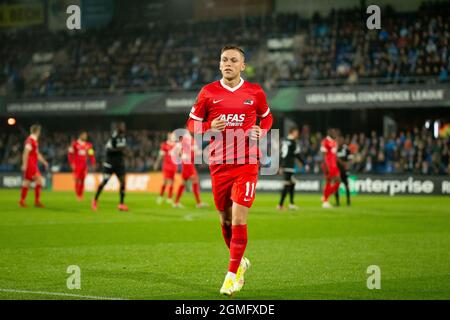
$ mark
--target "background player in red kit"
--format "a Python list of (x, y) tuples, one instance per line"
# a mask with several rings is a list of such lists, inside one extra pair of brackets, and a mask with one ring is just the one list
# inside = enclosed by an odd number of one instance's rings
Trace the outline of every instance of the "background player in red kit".
[[(245, 57), (242, 49), (235, 46), (225, 46), (221, 52), (220, 63), (219, 67), (222, 74), (222, 79), (204, 86), (198, 95), (197, 100), (191, 111), (187, 125), (189, 130), (196, 133), (212, 130), (216, 132), (221, 132), (222, 141), (213, 140), (210, 145), (210, 168), (215, 205), (220, 214), (220, 218), (224, 240), (230, 251), (228, 272), (220, 290), (221, 294), (230, 295), (241, 290), (244, 283), (243, 274), (250, 265), (248, 259), (242, 258), (247, 244), (247, 218), (249, 209), (254, 201), (259, 166), (255, 141), (271, 128), (273, 119), (269, 109), (263, 89), (258, 85), (244, 81), (240, 76), (245, 68)], [(236, 140), (234, 136), (227, 140), (226, 135), (230, 133), (235, 134), (247, 133)], [(255, 125), (259, 117), (260, 125)]]
[(158, 158), (154, 165), (154, 170), (156, 170), (162, 157), (163, 161), (162, 167), (163, 175), (163, 183), (161, 187), (160, 193), (157, 199), (157, 203), (161, 204), (163, 200), (166, 187), (169, 187), (168, 192), (167, 203), (172, 203), (173, 186), (175, 175), (177, 171), (177, 165), (174, 161), (174, 148), (176, 144), (173, 132), (169, 132), (167, 135), (167, 140), (161, 144)]
[(94, 154), (94, 150), (92, 144), (87, 141), (88, 135), (86, 131), (82, 131), (80, 134), (78, 139), (72, 142), (72, 144), (69, 148), (68, 153), (68, 160), (71, 166), (74, 175), (75, 183), (75, 192), (77, 197), (80, 202), (83, 198), (84, 187), (84, 183), (86, 176), (88, 172), (88, 157), (91, 164), (91, 166), (95, 166), (96, 162)]
[(180, 199), (189, 181), (192, 183), (192, 190), (194, 194), (196, 202), (196, 208), (203, 208), (209, 206), (205, 203), (201, 203), (199, 180), (197, 171), (195, 167), (194, 162), (195, 155), (201, 151), (197, 146), (194, 139), (192, 138), (190, 134), (187, 134), (182, 137), (182, 141), (178, 143), (177, 152), (179, 152), (181, 158), (182, 170), (182, 181), (178, 189), (177, 194), (175, 201), (173, 205), (174, 208), (180, 208), (184, 207), (180, 203)]
[(322, 208), (330, 208), (332, 207), (328, 200), (331, 195), (338, 191), (339, 186), (340, 182), (340, 172), (338, 168), (337, 159), (337, 144), (336, 140), (337, 133), (335, 129), (329, 128), (327, 133), (327, 137), (324, 138), (321, 143), (321, 151), (324, 155), (324, 161), (322, 165), (322, 168), (325, 175), (326, 183), (323, 193), (322, 204)]
[(19, 203), (21, 207), (26, 207), (25, 200), (32, 181), (36, 182), (35, 183), (35, 207), (44, 207), (40, 200), (40, 194), (43, 183), (42, 177), (38, 167), (38, 162), (41, 162), (47, 171), (48, 166), (48, 162), (44, 158), (38, 149), (38, 141), (41, 131), (41, 126), (36, 124), (31, 126), (30, 131), (30, 136), (26, 139), (22, 159), (22, 170), (24, 174), (23, 187), (22, 185), (20, 202)]

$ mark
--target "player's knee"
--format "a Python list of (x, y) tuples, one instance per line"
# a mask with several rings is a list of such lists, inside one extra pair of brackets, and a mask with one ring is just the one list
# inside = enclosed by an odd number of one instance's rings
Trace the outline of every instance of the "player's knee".
[(232, 220), (231, 217), (227, 216), (225, 212), (220, 212), (221, 222), (222, 225), (226, 226), (230, 226), (232, 224)]
[(41, 177), (37, 177), (35, 181), (36, 185), (42, 185), (43, 183), (43, 181)]
[(233, 216), (232, 220), (232, 224), (235, 225), (240, 225), (247, 224), (247, 220), (246, 217), (242, 216)]
[(247, 223), (248, 209), (249, 211), (248, 207), (243, 206), (236, 203), (235, 202), (233, 206), (232, 219), (232, 224), (234, 225), (238, 225), (245, 224)]

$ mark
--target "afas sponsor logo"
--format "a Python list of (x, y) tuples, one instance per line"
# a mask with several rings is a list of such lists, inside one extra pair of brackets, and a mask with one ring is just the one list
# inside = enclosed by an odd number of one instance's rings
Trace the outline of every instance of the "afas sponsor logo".
[(245, 119), (245, 114), (223, 114), (220, 116), (220, 120), (223, 120), (227, 122), (227, 126), (242, 126)]

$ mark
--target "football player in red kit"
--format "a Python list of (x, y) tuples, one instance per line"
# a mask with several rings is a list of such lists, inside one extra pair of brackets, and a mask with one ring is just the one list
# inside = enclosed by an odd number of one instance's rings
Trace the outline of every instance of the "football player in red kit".
[[(207, 132), (217, 134), (219, 138), (211, 139), (209, 160), (213, 194), (216, 207), (219, 212), (223, 236), (226, 244), (229, 249), (229, 259), (228, 272), (219, 293), (229, 296), (241, 290), (244, 283), (244, 273), (250, 266), (249, 260), (243, 257), (247, 243), (247, 219), (249, 210), (255, 198), (255, 192), (259, 169), (257, 141), (271, 128), (273, 119), (263, 89), (257, 84), (249, 83), (240, 77), (245, 68), (245, 58), (244, 51), (236, 46), (224, 46), (221, 52), (219, 68), (222, 74), (222, 79), (208, 84), (202, 88), (190, 113), (187, 125), (188, 130), (197, 134)], [(259, 126), (256, 119), (260, 119)]]
[(165, 190), (168, 186), (168, 192), (167, 203), (172, 203), (173, 187), (174, 180), (177, 169), (177, 165), (174, 160), (175, 159), (174, 150), (176, 144), (173, 133), (169, 132), (167, 135), (167, 140), (161, 144), (158, 158), (154, 164), (154, 170), (158, 170), (157, 169), (162, 158), (163, 160), (162, 168), (163, 176), (163, 183), (161, 187), (160, 193), (157, 199), (157, 203), (160, 204), (163, 202)]
[(338, 191), (339, 186), (340, 182), (340, 172), (338, 168), (337, 159), (337, 144), (336, 140), (337, 133), (335, 129), (331, 128), (327, 131), (327, 136), (322, 140), (320, 149), (324, 156), (324, 161), (322, 164), (322, 169), (325, 175), (326, 182), (324, 190), (323, 189), (322, 206), (324, 208), (332, 208), (332, 207), (328, 200), (331, 195)]
[(197, 171), (194, 164), (194, 159), (196, 154), (201, 153), (201, 151), (196, 144), (194, 139), (192, 138), (190, 134), (187, 134), (182, 137), (182, 141), (177, 145), (177, 151), (181, 157), (182, 171), (182, 182), (178, 188), (177, 195), (175, 201), (173, 205), (174, 208), (183, 208), (183, 206), (180, 202), (181, 197), (185, 189), (188, 182), (191, 181), (192, 185), (192, 190), (194, 194), (196, 202), (196, 208), (203, 208), (209, 206), (205, 203), (201, 202), (199, 180)]
[(30, 136), (26, 139), (22, 159), (22, 170), (24, 174), (23, 179), (23, 185), (21, 191), (21, 196), (19, 204), (22, 207), (26, 207), (25, 200), (32, 181), (35, 181), (35, 207), (44, 207), (40, 200), (40, 194), (43, 183), (42, 177), (38, 166), (38, 162), (41, 162), (47, 171), (48, 167), (48, 163), (41, 154), (38, 149), (38, 141), (41, 131), (41, 125), (33, 124), (30, 129)]
[(77, 140), (73, 141), (68, 151), (68, 160), (73, 172), (74, 177), (75, 181), (75, 192), (78, 199), (80, 202), (83, 198), (84, 188), (84, 183), (86, 176), (88, 172), (88, 158), (92, 166), (95, 166), (96, 162), (94, 154), (94, 150), (92, 144), (87, 141), (88, 135), (86, 131), (82, 131), (79, 135)]

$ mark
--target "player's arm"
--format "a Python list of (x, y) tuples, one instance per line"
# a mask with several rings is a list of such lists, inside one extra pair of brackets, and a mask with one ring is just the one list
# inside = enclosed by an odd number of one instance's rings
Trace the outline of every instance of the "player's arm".
[(31, 144), (27, 143), (24, 148), (24, 150), (22, 156), (22, 168), (21, 166), (22, 171), (26, 171), (28, 162), (29, 154), (32, 149), (32, 148)]
[(75, 162), (75, 148), (73, 143), (68, 149), (68, 160), (70, 167), (71, 165), (72, 170), (74, 170)]
[(91, 164), (91, 166), (95, 168), (96, 164), (95, 152), (93, 147), (94, 146), (90, 145), (89, 146), (87, 154), (88, 153), (89, 160)]
[(226, 121), (219, 118), (214, 119), (210, 122), (205, 120), (207, 115), (207, 102), (208, 100), (206, 90), (203, 88), (200, 92), (193, 107), (192, 108), (186, 126), (190, 133), (197, 134), (202, 134), (211, 129), (218, 131), (223, 131), (226, 126)]
[(256, 140), (261, 138), (265, 136), (272, 127), (273, 121), (273, 116), (268, 105), (266, 95), (261, 87), (257, 94), (258, 100), (257, 115), (260, 120), (259, 125), (252, 126), (251, 139)]
[(159, 166), (163, 156), (165, 155), (165, 151), (161, 149), (160, 150), (158, 156), (154, 163), (153, 168), (154, 172), (155, 171), (157, 170)]
[(299, 144), (297, 142), (296, 148), (294, 152), (295, 157), (297, 162), (299, 166), (304, 166), (306, 162), (301, 152), (301, 149)]
[(320, 150), (322, 154), (323, 157), (322, 166), (325, 172), (323, 173), (328, 174), (328, 164), (326, 159), (327, 159), (326, 155), (328, 152), (328, 150), (325, 144), (325, 142), (322, 142), (321, 145)]
[(39, 151), (38, 153), (38, 161), (43, 164), (46, 169), (48, 168), (48, 163), (41, 153)]

